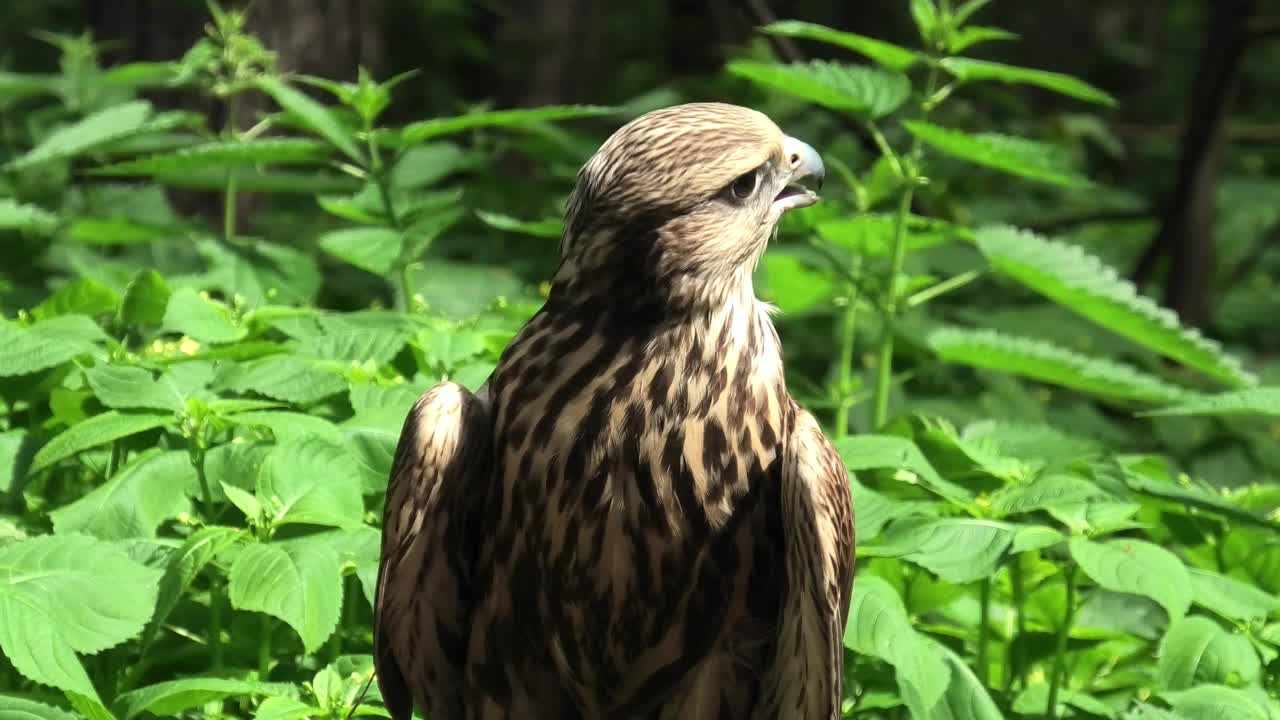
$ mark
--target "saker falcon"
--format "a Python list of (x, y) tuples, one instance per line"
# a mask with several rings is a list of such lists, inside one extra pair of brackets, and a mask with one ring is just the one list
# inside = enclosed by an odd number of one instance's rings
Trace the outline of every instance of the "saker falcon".
[(753, 295), (752, 273), (782, 213), (816, 203), (818, 196), (798, 183), (824, 177), (821, 157), (758, 111), (709, 102), (653, 110), (618, 129), (582, 168), (567, 208), (560, 263), (544, 306), (515, 337), (485, 385), (473, 394), (454, 382), (441, 383), (418, 398), (405, 423), (388, 485), (375, 613), (375, 665), (385, 705), (396, 720), (409, 718), (415, 702), (428, 720), (579, 718), (759, 718), (832, 719), (840, 716), (843, 632), (849, 608), (854, 560), (853, 512), (846, 469), (814, 418), (794, 402), (785, 386), (780, 344), (767, 307)]

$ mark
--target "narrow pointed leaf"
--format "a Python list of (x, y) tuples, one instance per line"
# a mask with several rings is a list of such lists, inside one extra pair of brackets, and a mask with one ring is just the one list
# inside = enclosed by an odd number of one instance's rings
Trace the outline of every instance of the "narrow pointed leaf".
[(11, 171), (17, 170), (53, 160), (73, 157), (109, 142), (127, 137), (143, 129), (152, 111), (150, 103), (143, 101), (134, 101), (108, 107), (52, 133), (31, 150), (8, 163), (4, 168)]
[(416, 144), (445, 135), (483, 127), (520, 127), (542, 122), (559, 121), (600, 116), (614, 112), (614, 108), (586, 105), (570, 105), (533, 108), (476, 112), (454, 117), (428, 119), (407, 125), (400, 132), (400, 141), (406, 144)]
[(159, 153), (94, 169), (91, 174), (118, 176), (146, 176), (169, 173), (179, 173), (199, 169), (229, 169), (264, 164), (290, 164), (323, 162), (330, 153), (328, 144), (305, 138), (263, 138), (252, 140), (216, 141), (192, 146), (165, 153)]
[(892, 113), (909, 97), (910, 81), (900, 73), (876, 68), (823, 61), (805, 63), (783, 64), (741, 60), (729, 63), (727, 70), (732, 74), (743, 77), (772, 90), (797, 96), (830, 109), (876, 118)]
[(259, 89), (271, 96), (285, 110), (291, 113), (309, 129), (329, 142), (358, 164), (363, 165), (365, 161), (351, 133), (328, 108), (276, 77), (260, 77), (257, 82)]
[(149, 412), (135, 413), (124, 413), (113, 410), (93, 416), (69, 428), (53, 438), (37, 452), (33, 460), (31, 472), (39, 471), (84, 450), (111, 442), (132, 435), (164, 426), (174, 420), (174, 414)]
[(1280, 416), (1280, 387), (1258, 387), (1255, 388), (1193, 398), (1178, 404), (1145, 412), (1144, 415), (1157, 416), (1197, 415), (1211, 416), (1254, 415)]
[(1027, 139), (994, 133), (972, 134), (919, 121), (907, 121), (903, 124), (910, 133), (943, 154), (1027, 179), (1067, 188), (1083, 188), (1092, 184), (1072, 167), (1065, 153), (1055, 146)]
[(840, 31), (817, 24), (794, 20), (785, 20), (772, 23), (762, 28), (764, 32), (776, 35), (815, 40), (849, 49), (893, 70), (906, 70), (920, 61), (921, 57), (916, 51), (859, 34)]
[(953, 57), (941, 59), (940, 65), (962, 82), (995, 81), (1018, 84), (1032, 85), (1087, 102), (1114, 107), (1116, 101), (1111, 95), (1077, 78), (1061, 73), (1015, 66), (995, 62), (966, 58)]
[(41, 235), (51, 234), (58, 227), (58, 216), (35, 205), (21, 204), (10, 198), (0, 198), (0, 230), (18, 230)]

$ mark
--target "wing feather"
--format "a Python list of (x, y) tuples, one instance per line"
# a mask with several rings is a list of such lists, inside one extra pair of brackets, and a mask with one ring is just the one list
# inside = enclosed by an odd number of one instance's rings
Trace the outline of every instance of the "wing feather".
[(461, 690), (471, 606), (470, 569), (473, 565), (475, 516), (489, 482), (492, 441), (489, 403), (485, 391), (475, 395), (456, 383), (441, 383), (420, 397), (407, 416), (394, 458), (385, 504), (381, 556), (374, 612), (374, 660), (383, 700), (394, 720), (409, 720), (415, 702), (431, 720), (452, 720), (464, 717)]

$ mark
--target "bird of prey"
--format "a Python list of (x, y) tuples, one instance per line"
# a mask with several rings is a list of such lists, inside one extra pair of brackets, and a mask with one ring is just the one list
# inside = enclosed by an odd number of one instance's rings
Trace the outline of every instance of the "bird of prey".
[(633, 719), (839, 718), (843, 635), (852, 586), (854, 531), (850, 488), (844, 465), (814, 418), (789, 396), (770, 308), (755, 298), (751, 275), (782, 213), (818, 201), (801, 181), (822, 181), (824, 164), (811, 146), (784, 134), (765, 114), (733, 105), (699, 102), (651, 111), (619, 128), (581, 169), (567, 206), (560, 260), (547, 300), (506, 348), (493, 374), (476, 393), (447, 381), (422, 394), (407, 417), (395, 456), (386, 500), (375, 614), (375, 664), (383, 700), (394, 719), (410, 718), (415, 702), (428, 720), (579, 718)]

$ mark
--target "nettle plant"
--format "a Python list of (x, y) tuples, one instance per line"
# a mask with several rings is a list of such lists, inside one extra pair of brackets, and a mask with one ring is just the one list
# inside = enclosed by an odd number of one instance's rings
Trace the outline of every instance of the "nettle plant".
[[(932, 363), (1037, 381), (1090, 397), (1112, 413), (1147, 416), (1280, 415), (1280, 388), (1263, 386), (1220, 346), (1188, 328), (1083, 248), (1007, 225), (981, 225), (914, 214), (914, 201), (922, 196), (942, 207), (956, 199), (933, 193), (932, 168), (957, 162), (1055, 188), (1077, 190), (1091, 185), (1058, 146), (1028, 138), (947, 127), (935, 119), (950, 99), (974, 85), (993, 82), (1029, 85), (1089, 103), (1114, 104), (1106, 93), (1070, 76), (964, 57), (978, 43), (1015, 39), (1008, 31), (969, 24), (986, 2), (911, 1), (920, 50), (799, 21), (779, 21), (763, 32), (835, 45), (873, 63), (734, 61), (727, 71), (761, 86), (837, 112), (871, 139), (880, 156), (864, 174), (854, 174), (833, 157), (850, 197), (824, 197), (827, 211), (801, 230), (807, 244), (774, 248), (763, 264), (769, 296), (783, 307), (837, 307), (826, 390), (813, 397), (834, 411), (833, 436), (855, 480), (859, 567), (846, 639), (846, 716), (931, 718), (1070, 717), (1184, 719), (1280, 717), (1280, 484), (1252, 484), (1224, 492), (1187, 476), (1165, 455), (1123, 451), (1043, 422), (986, 419), (961, 427), (925, 414), (890, 415), (890, 397), (911, 374), (894, 375), (904, 341), (921, 373)], [(1051, 341), (930, 318), (928, 302), (991, 277), (1045, 299), (1146, 352), (1151, 362), (1142, 367), (1064, 347)], [(906, 272), (911, 257), (952, 243), (976, 249), (976, 266), (943, 279)], [(864, 317), (877, 329), (868, 355), (873, 381), (862, 391), (854, 347)], [(852, 409), (871, 401), (867, 434), (849, 435)]]

